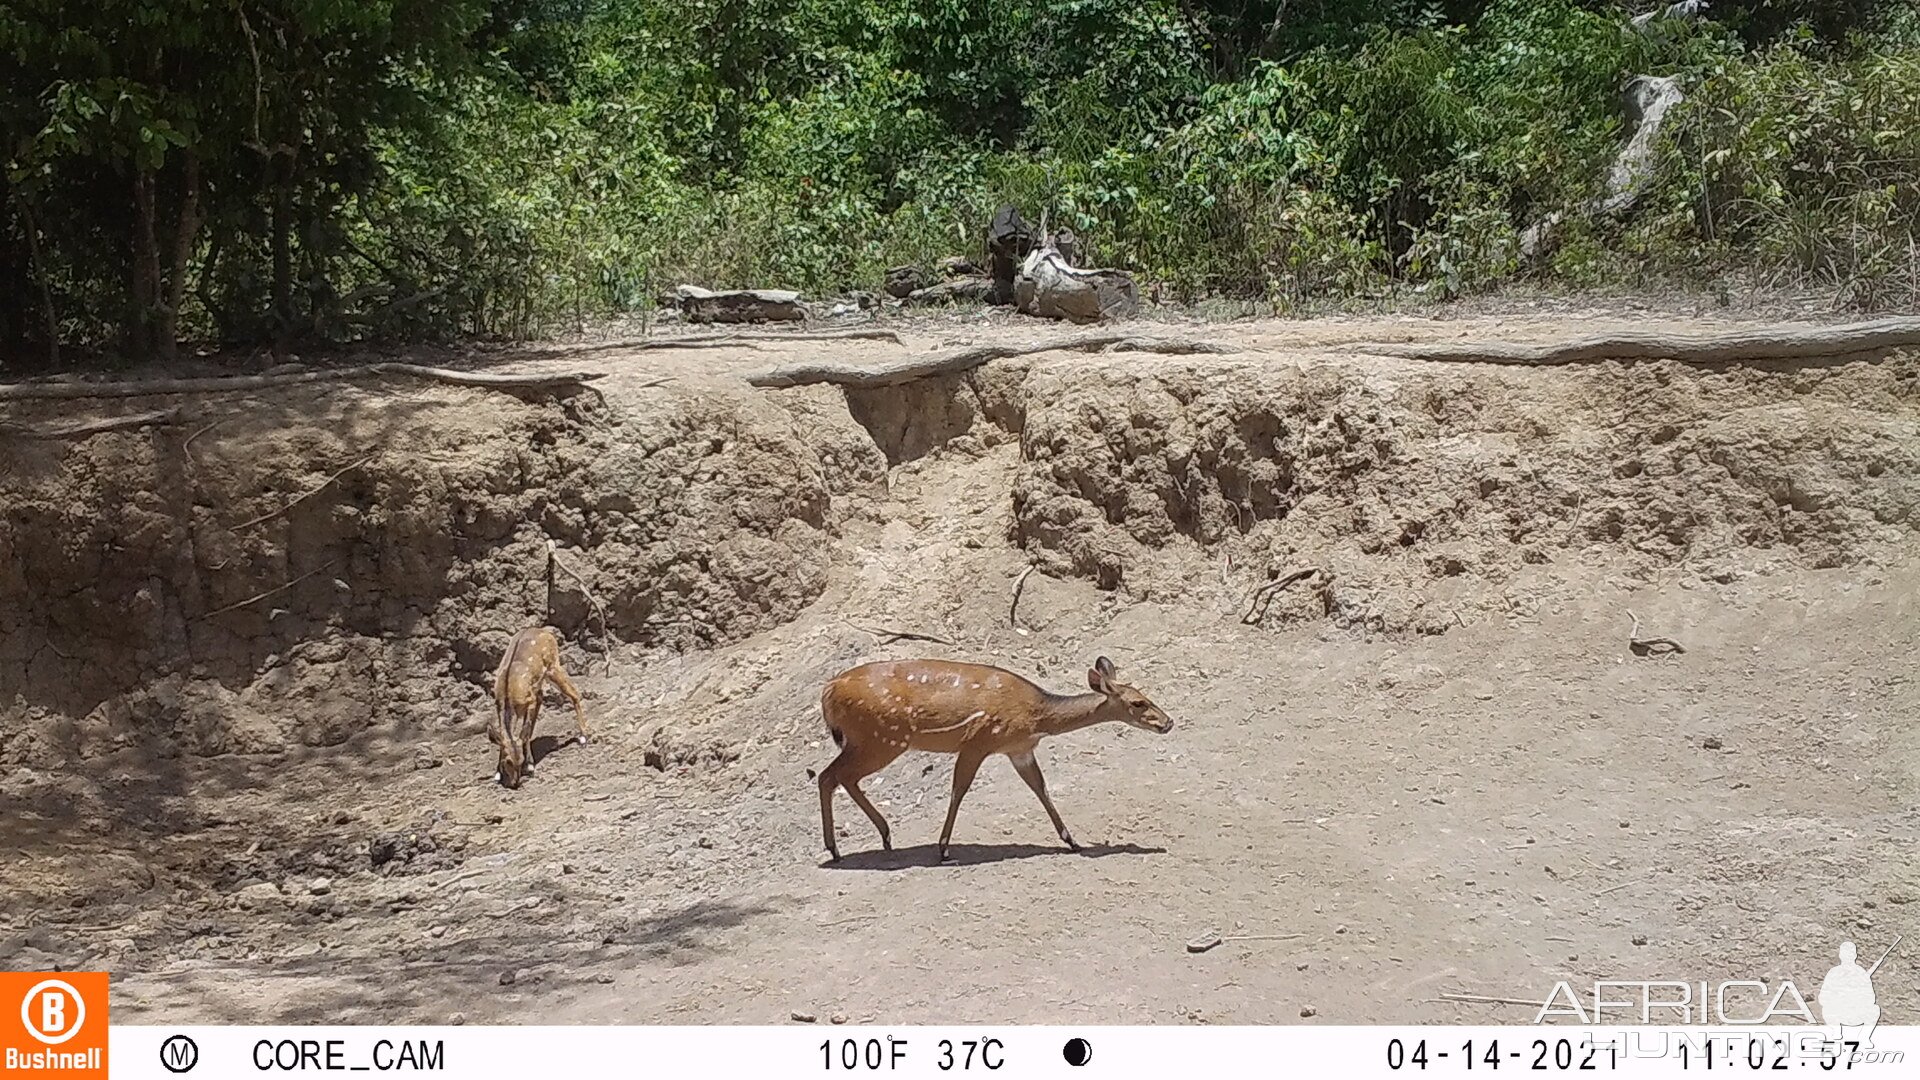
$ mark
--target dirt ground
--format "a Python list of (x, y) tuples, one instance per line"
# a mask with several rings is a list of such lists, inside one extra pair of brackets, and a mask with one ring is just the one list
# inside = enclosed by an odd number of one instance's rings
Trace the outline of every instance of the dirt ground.
[[(1910, 355), (1705, 370), (1670, 362), (1528, 370), (1363, 355), (1354, 342), (1564, 339), (1622, 327), (1700, 332), (1715, 320), (1614, 311), (1144, 326), (1230, 345), (1220, 356), (1052, 353), (888, 391), (753, 390), (744, 374), (809, 355), (859, 359), (1073, 331), (971, 316), (902, 326), (907, 345), (863, 341), (644, 352), (609, 341), (485, 356), (499, 369), (602, 369), (597, 399), (565, 406), (443, 388), (313, 390), (220, 409), (178, 435), (112, 435), (49, 449), (11, 473), (0, 686), (6, 869), (0, 876), (0, 962), (13, 969), (107, 966), (125, 1022), (822, 1023), (1520, 1023), (1532, 1010), (1438, 1000), (1443, 991), (1541, 999), (1557, 980), (1792, 978), (1810, 995), (1844, 939), (1868, 957), (1907, 937), (1874, 978), (1886, 1023), (1920, 1023), (1920, 364)], [(826, 678), (864, 660), (931, 655), (996, 663), (1067, 692), (1101, 654), (1175, 719), (1165, 737), (1113, 725), (1051, 739), (1039, 751), (1055, 801), (1086, 851), (1068, 853), (1006, 761), (989, 760), (961, 809), (951, 863), (934, 861), (952, 760), (910, 753), (864, 785), (893, 825), (891, 854), (842, 795), (842, 862), (826, 863), (810, 772), (833, 757), (816, 702)], [(550, 696), (536, 775), (518, 792), (492, 784), (483, 687), (505, 633), (551, 608), (598, 737), (575, 745), (564, 705)], [(223, 539), (351, 460), (383, 432), (377, 476), (305, 497), (271, 536)], [(109, 520), (132, 571), (31, 538), (81, 530), (80, 518)], [(99, 478), (150, 485), (182, 453), (200, 467), (195, 497), (145, 503)], [(1259, 583), (1302, 565), (1324, 571), (1245, 619)], [(556, 539), (593, 593), (543, 581), (545, 539)], [(235, 613), (217, 611), (311, 567), (329, 572)], [(1629, 613), (1685, 653), (1636, 655)], [(1203, 933), (1291, 936), (1186, 950)]]

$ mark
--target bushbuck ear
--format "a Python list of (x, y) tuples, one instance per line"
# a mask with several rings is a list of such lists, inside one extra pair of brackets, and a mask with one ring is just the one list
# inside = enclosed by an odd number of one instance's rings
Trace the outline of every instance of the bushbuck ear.
[(1112, 662), (1106, 656), (1099, 656), (1095, 663), (1095, 667), (1106, 679), (1113, 679), (1116, 674), (1116, 669)]
[(1097, 667), (1088, 669), (1087, 675), (1089, 688), (1097, 692), (1108, 693), (1107, 679)]

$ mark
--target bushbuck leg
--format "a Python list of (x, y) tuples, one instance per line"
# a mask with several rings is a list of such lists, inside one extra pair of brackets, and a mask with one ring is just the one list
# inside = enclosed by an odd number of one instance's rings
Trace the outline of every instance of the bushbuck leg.
[(859, 780), (891, 763), (903, 752), (903, 748), (880, 746), (865, 747), (849, 745), (821, 773), (819, 779), (824, 841), (832, 859), (836, 861), (840, 858), (834, 833), (832, 802), (835, 786), (844, 787), (852, 799), (865, 813), (879, 832), (885, 850), (891, 850), (890, 829), (884, 818), (859, 787)]
[(576, 714), (579, 743), (586, 744), (589, 740), (589, 735), (582, 697), (556, 661), (548, 670), (548, 678), (570, 702)]
[(531, 744), (537, 725), (537, 719), (542, 707), (542, 701), (536, 685), (536, 689), (531, 702), (525, 712), (520, 729), (517, 734), (524, 763), (523, 774), (531, 777), (533, 771), (534, 757)]
[(1044, 777), (1032, 751), (1009, 756), (1014, 768), (1039, 799), (1054, 825), (1061, 840), (1072, 850), (1080, 850), (1047, 792)]
[(961, 803), (986, 755), (969, 749), (962, 749), (958, 753), (953, 776), (953, 784), (950, 804), (944, 827), (940, 837), (938, 851), (940, 861), (947, 861), (950, 839)]

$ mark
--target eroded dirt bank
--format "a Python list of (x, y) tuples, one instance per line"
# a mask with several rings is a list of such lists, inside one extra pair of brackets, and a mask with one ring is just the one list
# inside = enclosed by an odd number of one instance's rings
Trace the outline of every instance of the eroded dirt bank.
[[(21, 869), (6, 878), (7, 949), (17, 963), (104, 963), (122, 974), (117, 1011), (204, 1019), (352, 1017), (371, 988), (404, 973), (415, 1018), (594, 1020), (778, 1020), (794, 1009), (898, 1020), (952, 1019), (949, 991), (985, 1020), (1296, 1021), (1303, 1002), (1334, 1023), (1460, 1016), (1431, 992), (1465, 984), (1503, 994), (1573, 974), (1743, 976), (1757, 963), (1817, 977), (1833, 933), (1878, 942), (1915, 926), (1920, 626), (1911, 549), (1920, 526), (1920, 363), (1901, 355), (1819, 366), (1698, 370), (1667, 362), (1532, 371), (1354, 357), (1340, 346), (1382, 327), (1257, 324), (1218, 331), (1246, 352), (1195, 358), (1050, 354), (880, 390), (753, 391), (739, 379), (765, 352), (591, 355), (611, 375), (592, 392), (548, 399), (410, 386), (314, 390), (202, 407), (183, 430), (9, 446), (0, 529), (0, 792)], [(923, 866), (945, 804), (947, 762), (911, 755), (870, 784), (905, 850), (821, 869), (809, 766), (828, 759), (813, 699), (833, 670), (880, 656), (941, 655), (1000, 662), (1068, 690), (1100, 651), (1178, 717), (1175, 735), (1089, 731), (1048, 748), (1049, 780), (1074, 830), (1106, 841), (1090, 858), (1065, 857), (1012, 771), (990, 764), (962, 813), (958, 866)], [(519, 794), (487, 785), (483, 685), (508, 630), (551, 613), (603, 737), (554, 754)], [(1185, 954), (1179, 943), (1207, 928), (1306, 932), (1298, 944)], [(1626, 608), (1690, 651), (1662, 659), (1625, 650)], [(1302, 566), (1321, 570), (1243, 622), (1258, 585)], [(847, 808), (843, 850), (871, 848), (866, 822)], [(1031, 562), (1016, 619), (1009, 624), (1010, 583)], [(953, 643), (882, 642), (892, 629)], [(886, 955), (850, 979), (844, 959)]]

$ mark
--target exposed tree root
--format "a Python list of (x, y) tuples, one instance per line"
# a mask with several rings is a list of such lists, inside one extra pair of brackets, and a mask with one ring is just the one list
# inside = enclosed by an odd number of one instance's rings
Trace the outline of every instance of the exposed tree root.
[(1920, 345), (1920, 317), (1894, 317), (1840, 326), (1768, 327), (1695, 335), (1679, 335), (1629, 332), (1542, 345), (1508, 343), (1408, 344), (1366, 343), (1356, 347), (1360, 352), (1431, 361), (1547, 366), (1619, 360), (1669, 359), (1696, 365), (1765, 360), (1786, 360), (1866, 353)]
[(773, 368), (748, 376), (749, 384), (761, 387), (783, 388), (820, 383), (827, 383), (866, 388), (894, 385), (925, 377), (965, 371), (992, 361), (1055, 351), (1106, 352), (1148, 352), (1173, 355), (1231, 352), (1230, 347), (1193, 340), (1148, 338), (1125, 334), (1101, 334), (1028, 346), (1006, 345), (979, 346), (947, 354), (907, 358), (903, 360), (869, 365), (832, 361), (803, 363)]
[(166, 426), (178, 423), (181, 411), (179, 407), (153, 411), (115, 417), (36, 428), (8, 423), (0, 423), (0, 437), (46, 440), (81, 438), (105, 432), (143, 428), (151, 426)]
[(268, 375), (136, 381), (19, 383), (0, 385), (0, 400), (73, 400), (252, 391), (313, 383), (360, 380), (384, 376), (400, 376), (470, 387), (502, 390), (539, 389), (580, 384), (604, 377), (604, 372), (571, 372), (547, 374), (504, 374), (460, 371), (404, 363), (384, 362), (347, 368)]

